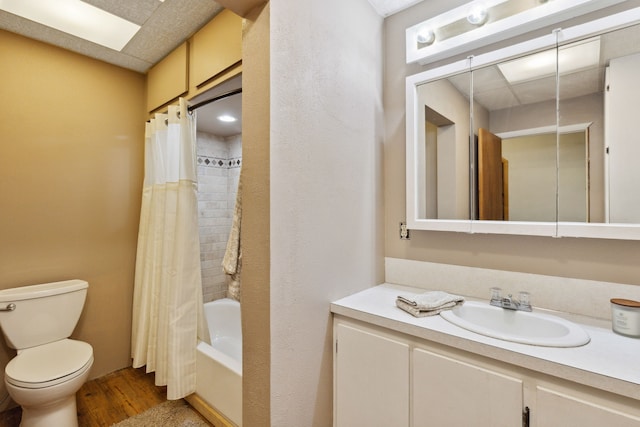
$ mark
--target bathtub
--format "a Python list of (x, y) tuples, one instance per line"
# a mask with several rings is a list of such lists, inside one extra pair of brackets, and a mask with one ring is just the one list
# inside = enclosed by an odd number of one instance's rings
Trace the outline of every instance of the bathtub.
[(240, 304), (234, 300), (226, 298), (203, 304), (211, 339), (211, 345), (201, 342), (197, 344), (196, 369), (197, 373), (196, 390), (196, 395), (222, 416), (239, 426), (242, 426), (242, 341), (240, 311)]

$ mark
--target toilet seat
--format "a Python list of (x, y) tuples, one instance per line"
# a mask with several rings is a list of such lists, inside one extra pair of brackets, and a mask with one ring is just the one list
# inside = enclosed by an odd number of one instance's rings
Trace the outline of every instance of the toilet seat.
[(5, 380), (15, 386), (25, 388), (45, 388), (68, 381), (82, 374), (90, 368), (93, 362), (93, 350), (90, 344), (80, 341), (68, 339), (64, 339), (55, 342), (22, 350), (17, 356), (10, 360), (5, 369)]

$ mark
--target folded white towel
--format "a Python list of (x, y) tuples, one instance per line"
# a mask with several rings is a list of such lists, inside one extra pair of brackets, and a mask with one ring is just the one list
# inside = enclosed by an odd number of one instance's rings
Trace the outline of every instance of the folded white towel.
[(441, 291), (431, 291), (420, 294), (409, 294), (399, 295), (396, 300), (396, 305), (416, 317), (422, 317), (435, 315), (444, 310), (450, 309), (465, 302), (464, 297), (457, 295), (451, 294)]

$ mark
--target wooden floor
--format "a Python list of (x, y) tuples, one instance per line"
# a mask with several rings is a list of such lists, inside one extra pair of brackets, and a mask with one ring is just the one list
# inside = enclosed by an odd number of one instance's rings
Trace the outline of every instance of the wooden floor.
[[(165, 401), (166, 401), (166, 387), (157, 387), (154, 383), (154, 375), (145, 373), (144, 369), (126, 368), (88, 382), (77, 392), (77, 406), (79, 427), (106, 427), (142, 412)], [(21, 415), (21, 409), (17, 407), (4, 412), (0, 413), (0, 427), (19, 427)]]

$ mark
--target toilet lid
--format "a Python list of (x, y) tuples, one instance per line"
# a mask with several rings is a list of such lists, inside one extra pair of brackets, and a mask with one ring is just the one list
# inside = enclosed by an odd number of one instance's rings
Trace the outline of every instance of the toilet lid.
[(90, 344), (80, 341), (65, 339), (51, 343), (22, 350), (17, 356), (10, 360), (5, 369), (5, 377), (7, 381), (16, 385), (26, 387), (43, 386), (43, 383), (58, 382), (64, 382), (66, 377), (82, 370), (85, 366), (93, 363), (93, 350)]

